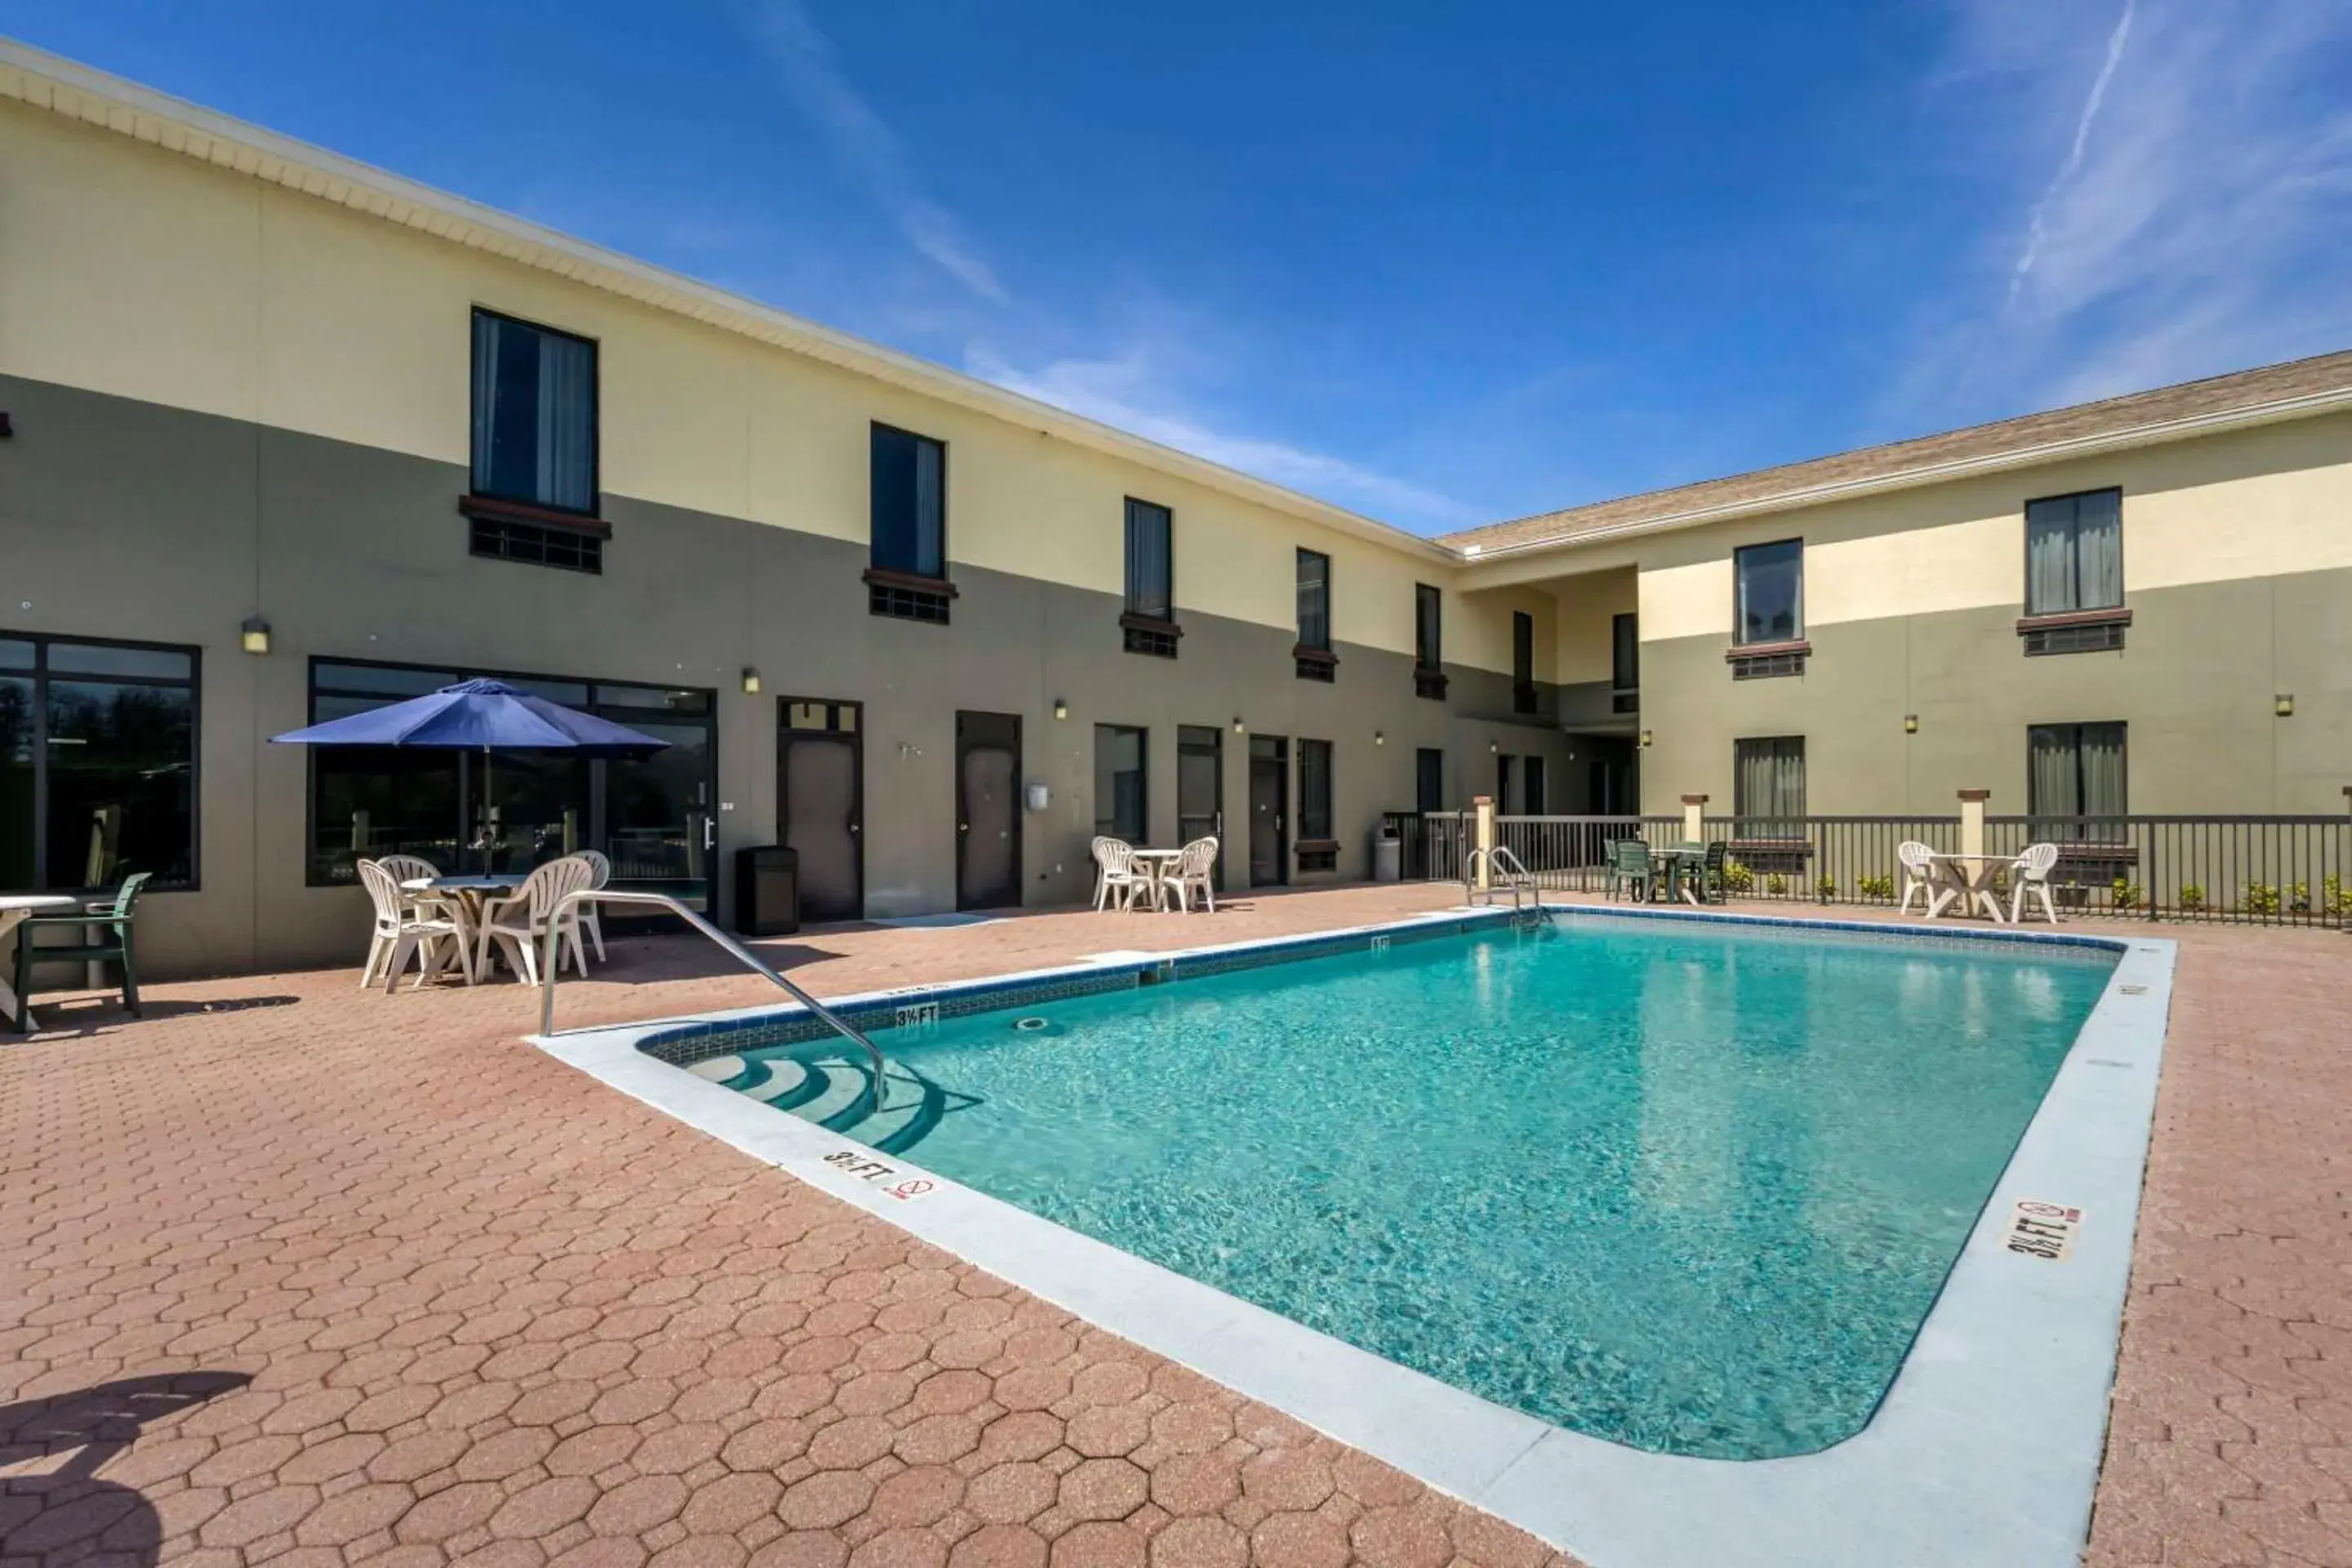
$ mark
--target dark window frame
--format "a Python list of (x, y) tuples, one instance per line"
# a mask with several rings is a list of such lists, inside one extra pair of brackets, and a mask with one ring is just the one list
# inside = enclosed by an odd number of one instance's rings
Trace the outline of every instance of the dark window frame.
[[(668, 714), (657, 721), (648, 708), (646, 722), (707, 722), (709, 737), (709, 776), (713, 791), (712, 809), (718, 809), (721, 734), (718, 689), (600, 676), (478, 668), (470, 666), (312, 654), (305, 667), (306, 722), (318, 723), (318, 701), (322, 693), (318, 674), (321, 666), (453, 675), (461, 679), (485, 678), (516, 683), (527, 682), (581, 686), (586, 688), (590, 710), (608, 705), (596, 702), (597, 689), (608, 687), (695, 693), (707, 700), (703, 713)], [(307, 748), (304, 791), (303, 885), (310, 888), (345, 888), (358, 885), (318, 877), (317, 748)], [(322, 694), (329, 696), (379, 698), (387, 705), (406, 699), (378, 692), (359, 692), (330, 686)], [(468, 803), (461, 784), (457, 829), (462, 836), (470, 821)], [(708, 877), (714, 910), (720, 874), (714, 868)]]
[(1538, 692), (1535, 680), (1535, 618), (1529, 611), (1513, 610), (1512, 615), (1513, 705), (1516, 713), (1532, 714), (1538, 711)]
[[(1806, 735), (1736, 736), (1734, 740), (1733, 779), (1734, 840), (1753, 843), (1771, 843), (1792, 838), (1802, 833), (1810, 801), (1801, 798), (1794, 813), (1765, 811), (1746, 799), (1742, 749), (1755, 746), (1796, 747), (1800, 795), (1809, 795), (1810, 750)], [(1793, 824), (1797, 835), (1783, 832), (1759, 834), (1749, 831), (1751, 824), (1786, 828)]]
[[(2068, 821), (2094, 815), (2079, 809), (2086, 792), (2084, 773), (2084, 731), (2091, 729), (2117, 731), (2125, 805), (2121, 812), (2095, 814), (2098, 816), (2129, 816), (2129, 721), (2122, 720), (2030, 722), (2027, 727), (2026, 798), (2028, 817), (2039, 833), (2044, 829), (2039, 825)], [(2044, 812), (2035, 795), (2035, 778), (2032, 763), (2034, 737), (2038, 731), (2069, 731), (2068, 749), (2073, 752), (2075, 779), (2074, 790), (2077, 810), (2072, 813)], [(2116, 828), (2099, 829), (2121, 836)]]
[[(1150, 836), (1150, 731), (1148, 726), (1098, 721), (1093, 726), (1095, 752), (1099, 774), (1098, 760), (1107, 732), (1115, 737), (1132, 733), (1136, 742), (1135, 772), (1139, 781), (1138, 808), (1140, 821), (1129, 843), (1147, 843)], [(1097, 786), (1094, 818), (1096, 834), (1118, 837), (1115, 808), (1109, 816), (1110, 826), (1106, 828), (1106, 804)]]
[[(1174, 616), (1173, 508), (1130, 495), (1123, 498), (1124, 598), (1119, 622), (1125, 652), (1165, 658), (1177, 658), (1182, 631)], [(1164, 613), (1153, 614), (1149, 595), (1139, 594), (1137, 544), (1139, 514), (1157, 513), (1157, 526), (1162, 532), (1160, 555), (1165, 564), (1165, 580), (1160, 597)], [(1148, 515), (1141, 520), (1148, 524), (1152, 521)]]
[[(58, 886), (47, 863), (49, 806), (47, 685), (53, 674), (77, 683), (184, 688), (189, 693), (189, 875), (184, 880), (152, 879), (145, 888), (155, 892), (202, 891), (203, 797), (204, 649), (199, 646), (151, 640), (0, 629), (0, 640), (28, 642), (35, 646), (35, 662), (31, 671), (0, 671), (7, 677), (29, 676), (33, 682), (33, 885), (19, 891), (98, 892), (103, 889)], [(187, 678), (52, 672), (48, 667), (48, 647), (58, 643), (186, 656), (190, 662)]]
[[(468, 418), (469, 458), (466, 502), (488, 502), (500, 509), (523, 508), (537, 515), (520, 520), (561, 524), (569, 519), (601, 522), (602, 365), (601, 340), (476, 303), (468, 317)], [(475, 433), (479, 429), (478, 378), (473, 372), (473, 321), (482, 316), (585, 345), (592, 354), (589, 384), (589, 508), (583, 510), (560, 507), (530, 498), (506, 496), (477, 488), (476, 480), (481, 468), (480, 456), (472, 450)]]
[(1638, 612), (1620, 612), (1612, 616), (1612, 709), (1616, 713), (1639, 712), (1639, 654)]
[(1443, 591), (1433, 584), (1415, 583), (1414, 648), (1414, 687), (1416, 698), (1443, 701), (1446, 698), (1449, 682), (1444, 671), (1443, 634)]
[[(1298, 738), (1295, 749), (1297, 799), (1296, 805), (1297, 829), (1291, 846), (1300, 872), (1336, 870), (1339, 844), (1335, 835), (1336, 811), (1336, 745), (1328, 740)], [(1310, 795), (1310, 780), (1320, 784), (1320, 801)], [(1319, 832), (1315, 830), (1317, 813), (1320, 814)]]
[[(1801, 535), (1739, 545), (1733, 550), (1732, 648), (1738, 657), (1748, 657), (1763, 651), (1778, 652), (1810, 651), (1806, 630), (1805, 580), (1805, 541)], [(1793, 635), (1786, 637), (1772, 637), (1751, 641), (1744, 639), (1745, 610), (1741, 561), (1752, 552), (1794, 545), (1797, 552), (1797, 571)]]
[[(2028, 498), (2021, 508), (2021, 581), (2025, 619), (2052, 625), (2054, 617), (2112, 616), (2120, 611), (2126, 615), (2126, 531), (2123, 525), (2124, 488), (2117, 484)], [(2086, 497), (2111, 493), (2116, 497), (2116, 598), (2113, 605), (2085, 606), (2078, 605), (2058, 609), (2036, 609), (2032, 604), (2032, 515), (2033, 507), (2059, 501), (2077, 501)], [(2079, 517), (2074, 525), (2079, 563)], [(2078, 581), (2076, 597), (2080, 597)]]
[[(941, 626), (950, 624), (950, 602), (960, 595), (950, 577), (950, 444), (945, 440), (879, 420), (869, 420), (868, 489), (868, 564), (862, 578), (869, 586), (868, 614), (878, 616)], [(936, 447), (939, 453), (939, 517), (937, 552), (940, 574), (935, 577), (882, 563), (876, 558), (880, 541), (877, 512), (878, 495), (874, 480), (873, 437), (878, 433), (887, 433)], [(921, 555), (919, 536), (915, 554)]]
[[(1329, 683), (1334, 680), (1338, 660), (1334, 648), (1332, 566), (1330, 554), (1295, 546), (1295, 585), (1297, 594), (1297, 640), (1292, 652), (1297, 678)], [(1307, 636), (1307, 595), (1310, 587), (1306, 570), (1310, 560), (1321, 563), (1319, 617), (1322, 623), (1320, 640), (1310, 641)]]

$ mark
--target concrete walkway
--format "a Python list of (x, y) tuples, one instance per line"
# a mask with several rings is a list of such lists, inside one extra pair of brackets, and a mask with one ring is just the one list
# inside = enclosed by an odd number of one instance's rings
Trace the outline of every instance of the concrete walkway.
[[(46, 1006), (50, 1032), (0, 1055), (0, 1563), (413, 1563), (737, 1564), (1530, 1564), (1565, 1561), (1522, 1535), (610, 1092), (520, 1043), (536, 998), (514, 986), (362, 994), (348, 971), (155, 986), (144, 1022), (90, 1000)], [(2352, 1563), (2352, 1221), (2347, 1220), (2352, 939), (2333, 933), (2164, 927), (2183, 955), (2111, 1442), (2091, 1555), (2095, 1563)], [(765, 946), (820, 994), (1031, 967), (1113, 948), (1167, 948), (1357, 923), (1454, 901), (1454, 889), (1404, 886), (1239, 899), (1213, 919), (1053, 913), (963, 926), (831, 931)], [(562, 988), (563, 1026), (766, 1001), (773, 993), (686, 941), (628, 940), (592, 981)]]

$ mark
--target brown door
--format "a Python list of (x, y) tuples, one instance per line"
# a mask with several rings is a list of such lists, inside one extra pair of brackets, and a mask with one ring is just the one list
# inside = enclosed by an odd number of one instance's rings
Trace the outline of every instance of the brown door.
[(957, 908), (964, 910), (1015, 906), (1021, 902), (1021, 723), (1018, 716), (961, 711), (957, 714)]
[(862, 704), (787, 698), (781, 700), (777, 841), (797, 851), (801, 916), (810, 922), (857, 920), (863, 917), (862, 847)]
[(1250, 881), (1252, 886), (1281, 885), (1286, 881), (1287, 820), (1285, 814), (1288, 794), (1286, 741), (1280, 737), (1253, 735), (1250, 739), (1249, 784), (1250, 803)]

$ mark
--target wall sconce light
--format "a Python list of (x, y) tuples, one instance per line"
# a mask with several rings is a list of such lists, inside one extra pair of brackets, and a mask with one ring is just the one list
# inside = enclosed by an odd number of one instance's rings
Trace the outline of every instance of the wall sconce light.
[(1640, 731), (1637, 743), (1640, 748), (1646, 749), (1653, 745), (1653, 735), (1651, 731), (1645, 729)]
[(246, 619), (240, 627), (240, 647), (247, 655), (267, 656), (271, 650), (271, 630), (268, 623), (257, 615)]
[(1057, 698), (1053, 705), (1053, 718), (1057, 721), (1066, 721), (1068, 717), (1069, 709), (1066, 700)]
[(1244, 721), (1237, 715), (1232, 721), (1233, 731), (1236, 734), (1243, 734), (1245, 730)]
[(1904, 715), (1903, 727), (1906, 734), (1915, 734), (1918, 732), (1919, 727), (1918, 716), (1915, 713)]
[(2284, 718), (2293, 716), (2294, 709), (2294, 700), (2292, 694), (2279, 694), (2274, 697), (2274, 712), (2277, 717)]
[(1376, 731), (1373, 739), (1376, 746), (1384, 746), (1385, 742), (1384, 731)]
[(757, 695), (762, 690), (761, 680), (759, 671), (753, 667), (746, 666), (741, 669), (740, 676), (741, 690), (748, 695)]
[(1490, 740), (1489, 748), (1490, 754), (1498, 754), (1499, 751), (1499, 747), (1498, 743)]

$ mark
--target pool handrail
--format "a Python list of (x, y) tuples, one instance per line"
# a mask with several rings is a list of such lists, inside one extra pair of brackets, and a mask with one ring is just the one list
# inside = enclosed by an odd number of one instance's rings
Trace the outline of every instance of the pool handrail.
[[(1512, 891), (1514, 911), (1523, 909), (1523, 895), (1532, 893), (1538, 909), (1542, 908), (1539, 886), (1514, 851), (1507, 846), (1497, 845), (1490, 848), (1474, 847), (1465, 858), (1464, 874), (1465, 902), (1478, 903), (1482, 894), (1491, 903), (1493, 878), (1498, 875)], [(1480, 889), (1476, 878), (1483, 863), (1489, 873), (1489, 888)]]
[(541, 1011), (540, 1034), (553, 1037), (555, 990), (558, 978), (557, 945), (565, 915), (583, 902), (643, 904), (665, 908), (704, 934), (738, 961), (783, 990), (812, 1015), (865, 1051), (871, 1059), (875, 1081), (873, 1113), (879, 1114), (886, 1108), (887, 1075), (884, 1056), (871, 1039), (677, 899), (665, 894), (604, 888), (578, 890), (562, 897), (551, 912), (541, 961)]

